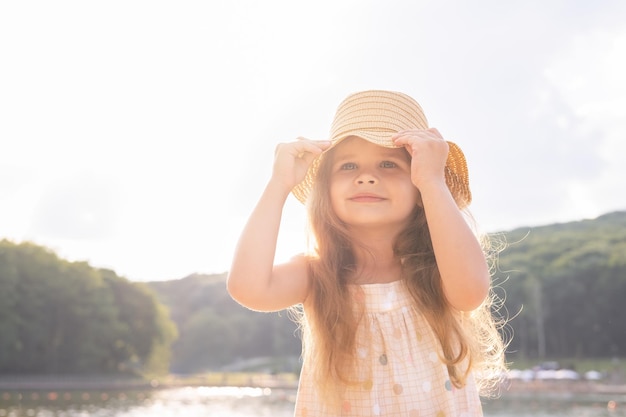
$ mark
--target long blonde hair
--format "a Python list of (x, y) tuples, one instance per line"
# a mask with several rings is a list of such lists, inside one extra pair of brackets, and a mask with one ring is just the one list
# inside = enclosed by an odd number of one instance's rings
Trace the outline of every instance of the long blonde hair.
[[(360, 317), (355, 312), (349, 293), (349, 277), (356, 267), (352, 241), (345, 226), (332, 210), (329, 192), (330, 165), (332, 158), (332, 149), (322, 162), (308, 204), (310, 226), (316, 247), (309, 263), (310, 288), (305, 311), (298, 315), (303, 332), (303, 355), (305, 363), (316, 364), (312, 370), (315, 383), (321, 398), (330, 402), (337, 399), (342, 387), (348, 384), (359, 383), (351, 378), (355, 357), (356, 332)], [(451, 382), (458, 388), (465, 386), (470, 371), (474, 371), (482, 395), (493, 393), (505, 370), (504, 357), (505, 346), (498, 330), (503, 323), (493, 317), (494, 297), (493, 290), (480, 307), (470, 312), (460, 312), (449, 306), (444, 293), (423, 208), (416, 205), (407, 227), (398, 236), (394, 245), (394, 254), (401, 261), (403, 278), (419, 312), (423, 314), (441, 345), (442, 360), (447, 366)]]

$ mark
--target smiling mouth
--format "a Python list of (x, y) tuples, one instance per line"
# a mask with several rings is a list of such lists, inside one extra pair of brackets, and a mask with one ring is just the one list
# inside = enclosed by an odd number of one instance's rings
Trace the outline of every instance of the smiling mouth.
[(370, 203), (379, 202), (385, 200), (385, 198), (376, 195), (366, 194), (359, 194), (349, 198), (350, 201), (362, 203)]

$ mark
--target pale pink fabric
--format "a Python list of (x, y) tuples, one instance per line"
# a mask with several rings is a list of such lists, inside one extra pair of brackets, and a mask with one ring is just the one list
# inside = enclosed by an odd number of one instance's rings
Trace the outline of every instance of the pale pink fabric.
[(402, 280), (390, 283), (354, 286), (352, 293), (355, 303), (364, 303), (366, 311), (365, 318), (360, 324), (357, 334), (357, 355), (360, 363), (356, 374), (360, 384), (346, 387), (339, 410), (323, 410), (313, 386), (310, 370), (315, 364), (305, 363), (302, 370), (295, 412), (295, 417), (378, 416), (427, 417), (467, 417), (482, 416), (481, 403), (474, 380), (470, 378), (465, 388), (457, 389), (450, 382), (446, 366), (441, 363), (438, 355), (439, 345), (423, 316), (416, 311), (410, 295)]

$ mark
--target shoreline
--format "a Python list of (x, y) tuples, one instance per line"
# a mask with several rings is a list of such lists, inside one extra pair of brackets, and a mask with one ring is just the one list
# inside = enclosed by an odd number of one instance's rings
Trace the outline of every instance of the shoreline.
[(528, 381), (514, 380), (507, 380), (502, 385), (502, 396), (516, 396), (528, 394), (538, 395), (541, 394), (561, 394), (565, 395), (586, 394), (597, 394), (626, 395), (626, 384), (622, 383), (613, 383), (606, 381), (568, 380), (532, 380)]
[(293, 389), (297, 389), (298, 377), (294, 374), (277, 374), (225, 373), (211, 373), (202, 375), (171, 375), (163, 377), (148, 378), (107, 375), (96, 376), (92, 375), (87, 376), (77, 375), (0, 375), (0, 392), (5, 391), (92, 391), (107, 390), (116, 391), (151, 390), (172, 388), (209, 386), (214, 387), (249, 387)]
[[(150, 379), (150, 378), (112, 376), (40, 375), (18, 376), (0, 375), (0, 392), (15, 391), (143, 391), (172, 388), (209, 386), (214, 387), (254, 387), (276, 389), (297, 389), (298, 379), (297, 374), (274, 374), (222, 373), (209, 373), (202, 375), (172, 375)], [(501, 385), (500, 397), (519, 396), (530, 394), (561, 394), (565, 395), (586, 394), (599, 394), (626, 395), (626, 384), (603, 381), (571, 380), (507, 380)]]

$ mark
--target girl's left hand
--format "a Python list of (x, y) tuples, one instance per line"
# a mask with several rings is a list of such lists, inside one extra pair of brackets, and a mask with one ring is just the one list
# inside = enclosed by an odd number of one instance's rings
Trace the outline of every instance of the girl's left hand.
[(411, 166), (411, 178), (414, 185), (421, 190), (430, 183), (445, 181), (445, 177), (444, 170), (447, 159), (449, 146), (437, 129), (433, 128), (427, 129), (416, 129), (403, 131), (399, 132), (392, 137), (393, 142), (399, 146), (404, 146), (412, 157)]

